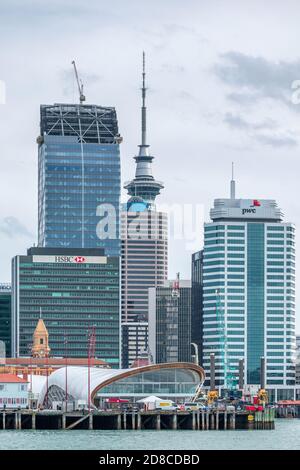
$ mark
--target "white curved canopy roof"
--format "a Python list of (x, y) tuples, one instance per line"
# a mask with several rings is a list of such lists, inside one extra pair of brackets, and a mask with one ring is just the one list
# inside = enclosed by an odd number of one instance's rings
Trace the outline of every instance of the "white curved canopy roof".
[[(195, 371), (199, 376), (199, 384), (203, 384), (205, 377), (205, 373), (201, 366), (190, 363), (166, 363), (164, 364), (157, 364), (127, 369), (114, 369), (91, 367), (90, 370), (90, 394), (93, 398), (93, 392), (97, 390), (108, 381), (112, 379), (122, 378), (144, 372), (163, 369), (181, 369), (181, 368)], [(76, 400), (86, 400), (88, 403), (88, 384), (89, 368), (80, 366), (68, 366), (67, 371), (67, 383), (68, 395), (70, 395)], [(53, 372), (48, 378), (48, 389), (52, 386), (56, 386), (65, 391), (66, 385), (66, 368), (64, 367)], [(38, 404), (42, 405), (47, 392), (47, 380), (41, 389), (39, 396)]]

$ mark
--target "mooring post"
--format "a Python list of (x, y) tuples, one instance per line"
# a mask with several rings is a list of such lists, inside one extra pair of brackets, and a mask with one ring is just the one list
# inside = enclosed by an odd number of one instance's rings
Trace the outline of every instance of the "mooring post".
[(156, 417), (156, 430), (160, 430), (161, 428), (161, 418), (160, 414), (157, 414)]
[(62, 429), (65, 429), (66, 427), (66, 416), (64, 412), (62, 415)]
[(209, 410), (207, 410), (206, 415), (206, 429), (209, 430), (209, 414), (210, 416)]
[(16, 412), (15, 411), (14, 420), (14, 425), (15, 429), (18, 429), (18, 417)]
[(132, 428), (134, 431), (135, 427), (135, 414), (136, 413), (132, 412)]
[(200, 430), (200, 412), (198, 408), (197, 413), (197, 430)]
[(211, 429), (214, 430), (215, 428), (215, 417), (214, 412), (212, 412), (211, 417)]
[(196, 430), (196, 415), (194, 411), (192, 413), (192, 430)]
[(201, 412), (201, 427), (203, 431), (205, 428), (205, 413), (203, 409)]
[(137, 415), (137, 429), (140, 430), (141, 430), (141, 415), (139, 412)]
[(224, 430), (228, 429), (227, 428), (227, 411), (224, 411)]
[(22, 427), (22, 415), (20, 411), (18, 414), (18, 429), (20, 429), (21, 431)]
[(32, 429), (34, 429), (35, 431), (36, 427), (36, 414), (34, 411), (32, 414)]
[(117, 429), (120, 430), (121, 430), (122, 427), (121, 414), (118, 414), (117, 417)]
[(217, 410), (216, 413), (216, 430), (219, 430), (219, 410)]
[(124, 411), (123, 416), (123, 429), (126, 430), (127, 428), (127, 416), (126, 411)]
[(6, 419), (5, 412), (3, 412), (2, 415), (2, 427), (4, 431), (6, 428)]
[(91, 412), (89, 415), (89, 430), (93, 430), (93, 415)]
[(233, 411), (232, 418), (232, 429), (235, 430), (236, 426), (236, 411)]
[(177, 430), (177, 415), (175, 412), (172, 417), (172, 428), (173, 430)]

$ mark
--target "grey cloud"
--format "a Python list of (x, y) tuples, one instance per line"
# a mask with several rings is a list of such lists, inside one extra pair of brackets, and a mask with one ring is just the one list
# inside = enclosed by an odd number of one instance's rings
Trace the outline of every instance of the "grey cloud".
[(300, 60), (289, 62), (286, 61), (272, 62), (262, 57), (255, 57), (238, 52), (232, 51), (221, 55), (223, 62), (216, 64), (213, 69), (218, 78), (227, 85), (236, 89), (229, 95), (230, 99), (241, 104), (247, 104), (265, 98), (270, 98), (282, 101), (286, 104), (293, 106), (294, 109), (298, 107), (292, 105), (291, 101), (292, 93), (291, 86), (294, 80), (300, 79)]
[[(267, 119), (263, 121), (259, 122), (250, 122), (246, 120), (239, 114), (226, 113), (224, 117), (224, 122), (232, 128), (242, 131), (247, 132), (249, 136), (255, 140), (259, 143), (264, 145), (268, 145), (276, 148), (289, 147), (293, 147), (298, 145), (297, 140), (290, 136), (278, 131), (279, 127), (275, 121), (271, 119)], [(277, 133), (271, 133), (272, 130), (277, 130)]]
[(238, 114), (234, 114), (229, 112), (225, 114), (224, 118), (224, 122), (230, 126), (230, 127), (239, 129), (248, 130), (254, 130), (254, 131), (266, 129), (273, 129), (278, 127), (276, 121), (269, 119), (259, 122), (255, 122), (253, 123), (246, 120), (240, 115)]
[(293, 138), (289, 136), (273, 135), (257, 135), (255, 137), (257, 141), (265, 145), (268, 145), (276, 148), (283, 147), (294, 147), (298, 145), (298, 142)]
[(21, 237), (25, 237), (32, 238), (33, 234), (15, 217), (11, 216), (3, 218), (0, 222), (0, 232), (10, 238), (21, 236)]

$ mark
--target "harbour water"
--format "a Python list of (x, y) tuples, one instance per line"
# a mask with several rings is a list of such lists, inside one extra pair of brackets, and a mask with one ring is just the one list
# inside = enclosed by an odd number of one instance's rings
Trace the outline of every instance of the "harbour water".
[(161, 431), (150, 430), (134, 431), (77, 430), (66, 431), (62, 430), (16, 430), (0, 431), (0, 450), (11, 450), (24, 449), (43, 450), (47, 449), (52, 450), (132, 450), (136, 449), (141, 450), (202, 450), (231, 449), (236, 450), (240, 449), (245, 450), (270, 450), (274, 449), (287, 450), (295, 450), (300, 449), (300, 419), (276, 419), (275, 430), (197, 431), (171, 431), (167, 430)]

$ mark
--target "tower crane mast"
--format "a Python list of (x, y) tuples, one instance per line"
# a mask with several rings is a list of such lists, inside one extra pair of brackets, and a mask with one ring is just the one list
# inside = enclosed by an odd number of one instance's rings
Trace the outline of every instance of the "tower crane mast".
[(86, 98), (83, 92), (83, 84), (81, 80), (79, 78), (77, 69), (76, 64), (74, 59), (72, 62), (72, 64), (74, 68), (75, 75), (78, 88), (79, 94), (79, 99), (81, 105), (86, 99)]

